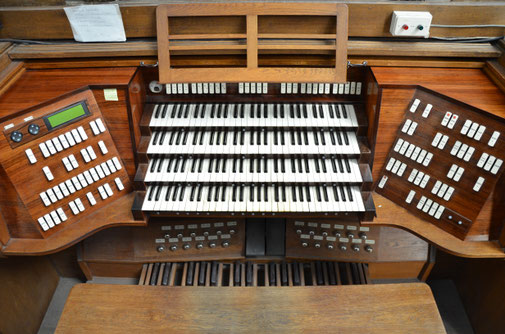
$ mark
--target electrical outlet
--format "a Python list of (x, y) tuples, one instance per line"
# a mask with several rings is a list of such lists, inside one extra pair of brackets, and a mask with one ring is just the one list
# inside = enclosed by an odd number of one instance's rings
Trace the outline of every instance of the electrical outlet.
[(402, 11), (393, 11), (392, 19), (390, 29), (391, 34), (394, 36), (417, 37), (423, 37), (425, 38), (429, 37), (429, 31), (432, 19), (432, 15), (428, 12)]

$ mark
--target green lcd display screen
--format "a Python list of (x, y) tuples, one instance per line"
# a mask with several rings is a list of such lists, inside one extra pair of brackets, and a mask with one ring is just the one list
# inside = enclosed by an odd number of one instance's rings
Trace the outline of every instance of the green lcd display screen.
[(45, 118), (45, 122), (49, 129), (52, 129), (66, 123), (70, 122), (83, 116), (89, 114), (89, 112), (84, 102), (69, 107), (63, 110), (57, 112), (50, 115)]

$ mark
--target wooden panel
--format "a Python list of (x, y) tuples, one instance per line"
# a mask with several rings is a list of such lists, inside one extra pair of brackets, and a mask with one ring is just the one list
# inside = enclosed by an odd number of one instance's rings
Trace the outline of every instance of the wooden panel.
[[(390, 37), (389, 29), (392, 11), (396, 10), (411, 11), (428, 11), (434, 15), (433, 23), (446, 24), (505, 24), (505, 8), (499, 4), (485, 3), (409, 3), (357, 3), (349, 2), (349, 36), (364, 37)], [(0, 38), (39, 39), (72, 39), (73, 35), (67, 18), (64, 13), (63, 6), (45, 7), (5, 7), (0, 10), (0, 20), (4, 27), (0, 32)], [(127, 38), (156, 37), (156, 29), (155, 12), (157, 3), (166, 3), (166, 1), (156, 0), (144, 5), (128, 4), (120, 0), (120, 8)], [(431, 35), (444, 37), (459, 36), (503, 36), (503, 28), (479, 28), (461, 29), (439, 28), (432, 27)], [(30, 21), (30, 25), (24, 24)]]
[[(497, 118), (482, 111), (430, 91), (418, 88), (404, 113), (403, 129), (397, 131), (396, 143), (386, 159), (388, 167), (382, 169), (379, 183), (386, 177), (387, 181), (382, 187), (376, 187), (376, 191), (418, 215), (447, 231), (462, 238), (466, 235), (495, 186), (504, 168), (494, 170), (493, 163), (488, 166), (485, 158), (481, 167), (477, 166), (484, 154), (492, 156), (497, 161), (504, 161), (503, 142), (500, 138), (493, 147), (487, 145), (494, 131), (505, 133), (505, 124)], [(436, 209), (421, 210), (417, 207), (422, 195), (436, 203)], [(479, 191), (473, 190), (476, 180), (482, 177), (484, 181)], [(406, 124), (416, 124), (415, 132), (407, 133)], [(405, 202), (410, 191), (415, 191), (415, 195), (411, 200), (411, 204)], [(394, 165), (404, 164), (407, 168), (403, 169), (402, 176)], [(448, 186), (453, 192), (448, 199), (444, 194)], [(417, 110), (409, 111), (414, 101), (418, 101)], [(443, 135), (447, 140), (442, 148), (439, 143)], [(439, 147), (433, 147), (435, 135), (441, 137), (435, 144)], [(439, 205), (445, 207), (437, 219)], [(431, 110), (425, 118), (424, 111), (430, 106)], [(475, 133), (475, 139), (479, 132), (481, 137), (477, 140), (473, 139)], [(422, 177), (430, 179), (426, 182), (421, 182)], [(471, 153), (468, 157), (464, 145)], [(421, 154), (421, 150), (425, 151), (426, 158)], [(470, 126), (465, 123), (469, 121), (474, 123)], [(466, 124), (465, 135), (461, 134)], [(483, 132), (478, 131), (485, 125)], [(463, 169), (462, 174), (456, 169)], [(428, 162), (428, 154), (432, 155)], [(442, 125), (446, 119), (446, 126)], [(439, 186), (435, 188), (436, 181)], [(418, 156), (423, 158), (419, 161)], [(472, 134), (470, 138), (467, 134)]]
[[(372, 173), (374, 180), (378, 179), (380, 171), (383, 167), (386, 156), (394, 140), (394, 135), (402, 121), (403, 112), (413, 95), (414, 90), (408, 86), (420, 85), (500, 117), (505, 119), (505, 96), (480, 69), (462, 69), (432, 68), (428, 70), (423, 68), (401, 68), (391, 67), (387, 68), (373, 67), (372, 72), (382, 89), (380, 118), (377, 128), (377, 136), (382, 139), (377, 143)], [(487, 240), (490, 233), (492, 238), (497, 238), (497, 232), (501, 227), (502, 221), (492, 218), (497, 215), (493, 210), (494, 194), (492, 194), (469, 231), (467, 239), (478, 240)]]
[(267, 332), (274, 328), (280, 332), (324, 332), (338, 324), (338, 328), (347, 332), (385, 333), (446, 333), (430, 289), (426, 284), (358, 285), (351, 286), (279, 288), (259, 287), (235, 288), (201, 287), (197, 289), (190, 287), (171, 288), (151, 286), (91, 285), (79, 284), (72, 289), (55, 333), (75, 333), (101, 331), (112, 333), (131, 331), (194, 333), (251, 332)]
[(413, 261), (411, 262), (386, 262), (370, 263), (369, 268), (370, 278), (378, 280), (381, 279), (416, 279), (419, 275), (427, 261)]
[(0, 332), (5, 334), (24, 333), (36, 333), (43, 319), (59, 280), (58, 275), (47, 258), (43, 257), (33, 258), (24, 257), (16, 258), (0, 259), (0, 294), (2, 298), (0, 305)]

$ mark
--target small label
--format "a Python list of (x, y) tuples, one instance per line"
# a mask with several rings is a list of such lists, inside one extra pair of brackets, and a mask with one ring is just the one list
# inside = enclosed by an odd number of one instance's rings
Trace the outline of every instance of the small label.
[(335, 242), (336, 241), (336, 237), (328, 236), (326, 238), (327, 241), (331, 241)]
[(183, 230), (184, 229), (184, 225), (175, 225), (174, 228), (176, 230)]
[(327, 228), (327, 229), (331, 228), (331, 224), (321, 224), (321, 228)]
[(309, 222), (306, 224), (310, 227), (312, 227), (317, 228), (318, 224), (314, 222)]
[(211, 224), (209, 223), (203, 223), (202, 225), (201, 223), (201, 228), (210, 228), (211, 226)]
[(229, 234), (222, 234), (221, 237), (221, 239), (230, 239), (231, 237), (231, 235)]
[(217, 240), (218, 238), (218, 236), (216, 235), (210, 235), (209, 237), (208, 235), (208, 240)]
[(366, 232), (370, 230), (370, 228), (368, 227), (359, 227), (359, 231), (365, 231)]
[(357, 227), (353, 225), (348, 225), (346, 226), (347, 230), (357, 230)]
[(301, 234), (300, 237), (302, 239), (310, 239), (310, 235), (306, 234)]
[(27, 122), (32, 120), (35, 118), (33, 116), (29, 116), (25, 118), (24, 117), (24, 122)]
[(236, 226), (237, 224), (237, 222), (235, 221), (229, 221), (231, 222), (227, 222), (227, 226)]
[(349, 242), (349, 239), (347, 238), (339, 238), (339, 242), (341, 242), (345, 243)]
[(197, 229), (197, 224), (189, 224), (188, 227), (188, 229)]
[(5, 131), (6, 130), (11, 128), (14, 127), (14, 123), (11, 123), (4, 126)]
[(316, 240), (321, 240), (322, 242), (323, 238), (322, 236), (315, 235), (313, 239)]
[(161, 230), (163, 231), (167, 231), (171, 230), (171, 226), (161, 226)]
[(222, 222), (216, 222), (218, 223), (214, 223), (214, 227), (223, 227), (224, 225), (224, 223)]
[(365, 239), (365, 244), (371, 244), (371, 245), (375, 244), (375, 240), (373, 240), (367, 239), (366, 241)]
[(195, 239), (195, 241), (204, 241), (205, 239), (205, 237), (203, 236), (196, 236)]
[(104, 94), (104, 97), (106, 101), (118, 101), (118, 97), (117, 90), (116, 88), (108, 88), (103, 90)]
[(171, 243), (177, 243), (179, 241), (178, 238), (170, 238), (167, 240)]
[(183, 237), (182, 240), (182, 242), (191, 242), (192, 241), (192, 237)]
[(162, 238), (158, 239), (155, 239), (155, 243), (165, 243), (165, 239), (164, 238), (160, 239)]
[(305, 223), (301, 221), (296, 221), (294, 222), (295, 226), (304, 226)]
[(339, 224), (335, 224), (334, 227), (334, 229), (344, 229), (344, 226)]
[(352, 239), (351, 243), (356, 244), (361, 244), (362, 240), (361, 239), (357, 239), (356, 238)]

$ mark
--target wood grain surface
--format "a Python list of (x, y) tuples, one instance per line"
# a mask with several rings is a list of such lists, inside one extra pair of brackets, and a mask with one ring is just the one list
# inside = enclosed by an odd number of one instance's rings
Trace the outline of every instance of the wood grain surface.
[(411, 284), (369, 285), (350, 286), (273, 288), (265, 287), (238, 287), (232, 288), (204, 287), (198, 288), (186, 287), (138, 286), (79, 284), (72, 289), (59, 322), (56, 333), (122, 333), (126, 332), (145, 333), (260, 333), (275, 331), (279, 333), (314, 332), (353, 333), (446, 333), (430, 289), (426, 284)]

